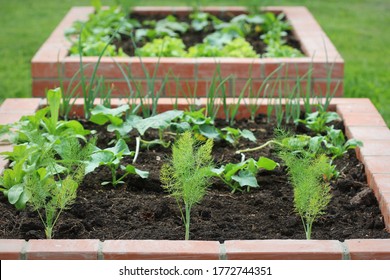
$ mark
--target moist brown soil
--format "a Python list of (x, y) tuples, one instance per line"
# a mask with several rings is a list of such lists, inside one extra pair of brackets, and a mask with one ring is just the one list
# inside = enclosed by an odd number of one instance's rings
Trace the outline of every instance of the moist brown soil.
[[(212, 33), (216, 31), (215, 30), (211, 23), (201, 31), (195, 31), (190, 27), (186, 33), (179, 35), (183, 42), (186, 47), (186, 51), (190, 47), (203, 42), (203, 38)], [(252, 32), (245, 38), (253, 47), (256, 53), (261, 55), (266, 52), (266, 44), (259, 37), (264, 33), (258, 32), (253, 28)], [(122, 48), (125, 53), (130, 56), (135, 56), (135, 49), (134, 44), (130, 36), (121, 34), (121, 40), (115, 40), (114, 43), (117, 48)], [(299, 50), (303, 53), (299, 42), (292, 32), (288, 31), (285, 39), (287, 45)], [(131, 15), (131, 19), (135, 19), (142, 23), (143, 21), (148, 20), (160, 20), (166, 17), (157, 15), (153, 16), (147, 15), (142, 15), (135, 13)], [(190, 24), (191, 22), (188, 16), (172, 14), (177, 18), (179, 22), (185, 22)], [(217, 16), (224, 21), (229, 21), (235, 16), (229, 13), (225, 13)], [(145, 42), (137, 42), (135, 44), (138, 49), (145, 45)]]
[[(127, 177), (124, 184), (116, 187), (108, 185), (102, 187), (101, 182), (110, 180), (110, 172), (104, 167), (86, 176), (79, 188), (77, 200), (71, 208), (63, 213), (54, 230), (54, 239), (158, 239), (179, 240), (184, 239), (184, 229), (177, 203), (162, 189), (159, 179), (159, 171), (162, 164), (168, 160), (171, 150), (159, 147), (155, 147), (148, 150), (142, 150), (136, 165), (139, 169), (151, 171), (148, 179), (141, 179), (134, 176)], [(221, 241), (235, 239), (304, 239), (305, 235), (300, 218), (294, 211), (292, 189), (283, 166), (274, 171), (261, 171), (257, 177), (260, 187), (246, 192), (231, 193), (227, 187), (216, 181), (211, 186), (203, 200), (193, 208), (191, 218), (191, 240), (214, 240)], [(366, 183), (363, 164), (357, 160), (354, 151), (349, 151), (344, 158), (335, 161), (341, 173), (339, 179), (331, 183), (332, 199), (324, 215), (314, 224), (312, 238), (340, 240), (359, 238), (390, 238), (390, 233), (386, 232), (384, 223), (376, 199)], [(45, 238), (44, 231), (36, 212), (30, 211), (16, 211), (2, 195), (0, 202), (0, 238), (7, 239), (15, 238), (26, 239)], [(237, 123), (236, 127), (251, 129), (258, 139), (258, 143), (263, 143), (272, 138), (275, 125), (266, 123), (264, 118), (258, 117), (255, 122), (244, 120)], [(220, 141), (214, 145), (213, 155), (217, 165), (240, 161), (240, 156), (234, 154), (236, 148)], [(95, 127), (89, 123), (85, 123), (86, 127), (96, 129), (99, 137), (98, 145), (104, 148), (114, 135), (106, 133), (104, 127)], [(265, 149), (260, 152), (247, 154), (247, 157), (267, 156), (280, 162), (270, 149)], [(254, 143), (241, 141), (238, 148), (255, 147)], [(128, 145), (134, 150), (134, 142)], [(298, 128), (298, 133), (302, 133), (302, 128)], [(133, 159), (127, 159), (128, 164)], [(291, 131), (296, 128), (290, 126)]]

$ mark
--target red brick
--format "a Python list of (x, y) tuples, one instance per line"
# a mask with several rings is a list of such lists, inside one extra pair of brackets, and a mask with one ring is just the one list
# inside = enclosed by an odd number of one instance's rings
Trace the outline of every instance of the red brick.
[(344, 114), (346, 113), (350, 113), (369, 114), (375, 113), (378, 111), (377, 110), (374, 105), (369, 101), (364, 103), (360, 103), (358, 104), (351, 102), (352, 103), (342, 104), (338, 105), (337, 108), (338, 111), (342, 111)]
[(390, 156), (363, 156), (362, 160), (365, 166), (365, 169), (369, 185), (372, 185), (371, 179), (372, 180), (374, 174), (390, 174)]
[[(130, 75), (129, 74), (129, 59), (125, 58), (117, 57), (113, 58), (109, 57), (102, 57), (98, 66), (96, 57), (84, 57), (83, 60), (83, 69), (85, 77), (90, 78), (95, 71), (96, 78), (102, 76), (106, 79), (121, 79), (125, 80), (124, 74), (126, 76)], [(63, 77), (67, 78), (71, 78), (75, 76), (80, 77), (80, 63), (78, 58), (70, 57), (65, 60)], [(96, 73), (95, 70), (96, 66), (97, 68)]]
[(20, 119), (23, 115), (24, 114), (16, 113), (15, 114), (9, 113), (4, 113), (0, 112), (0, 125), (5, 124), (11, 124), (20, 120)]
[[(196, 72), (197, 67), (198, 67), (196, 59), (188, 58), (179, 58), (165, 57), (161, 58), (145, 57), (141, 58), (133, 57), (129, 59), (129, 71), (130, 75), (134, 78), (143, 78), (150, 77), (161, 78), (170, 77), (174, 76), (178, 78), (193, 78)], [(144, 75), (146, 71), (147, 75)]]
[(381, 199), (379, 204), (386, 228), (387, 231), (390, 232), (390, 192), (382, 192), (381, 195)]
[(370, 239), (360, 239), (356, 240), (346, 240), (345, 242), (348, 247), (350, 255), (352, 260), (374, 260), (372, 259), (381, 260), (390, 260), (390, 239), (380, 239), (376, 240)]
[[(60, 86), (60, 82), (57, 80), (39, 80), (33, 79), (32, 84), (32, 96), (35, 97), (45, 97), (46, 95), (47, 90), (56, 88)], [(68, 83), (69, 82), (64, 82), (64, 85), (67, 85)]]
[(197, 58), (196, 61), (198, 65), (197, 72), (197, 78), (206, 78), (210, 79), (214, 76), (218, 77), (219, 73), (223, 78), (230, 76), (238, 78), (259, 78), (262, 76), (261, 69), (261, 63), (258, 59), (246, 58)]
[(53, 240), (29, 240), (26, 252), (28, 260), (44, 260), (48, 259), (57, 260), (97, 260), (98, 252), (99, 240)]
[[(271, 79), (267, 81), (265, 86), (261, 87), (264, 82), (257, 80), (252, 81), (253, 96), (257, 96), (259, 90), (261, 89), (259, 96), (262, 98), (277, 97), (281, 96), (285, 97), (289, 95), (293, 95), (297, 97), (299, 92), (299, 96), (304, 96), (307, 91), (307, 82), (304, 80), (299, 81), (300, 88), (298, 93), (298, 82), (294, 79), (281, 79), (279, 80)], [(247, 81), (242, 79), (236, 81), (236, 88), (235, 93), (230, 96), (239, 96)], [(247, 94), (244, 96), (248, 96)]]
[(0, 260), (16, 260), (21, 259), (22, 255), (23, 248), (25, 245), (26, 241), (19, 239), (0, 239)]
[(181, 79), (179, 80), (169, 80), (166, 84), (165, 91), (165, 95), (171, 97), (185, 97), (190, 98), (195, 96), (198, 97), (202, 97), (206, 96), (210, 86), (211, 81), (205, 80)]
[(361, 140), (383, 140), (390, 141), (390, 130), (386, 127), (385, 126), (381, 127), (358, 127), (351, 126), (346, 128), (346, 134), (348, 138), (353, 138)]
[(381, 116), (378, 112), (374, 113), (363, 113), (365, 114), (359, 113), (345, 113), (340, 114), (344, 122), (345, 127), (346, 126), (386, 126), (386, 124)]
[(328, 95), (332, 95), (336, 97), (342, 97), (343, 95), (344, 88), (343, 87), (343, 81), (341, 80), (333, 79), (329, 82), (321, 79), (315, 79), (312, 81), (313, 85), (313, 92), (314, 96), (318, 96), (325, 97), (328, 93)]
[(108, 240), (103, 243), (103, 255), (104, 259), (119, 260), (136, 260), (134, 259), (143, 260), (151, 259), (158, 260), (189, 260), (194, 259), (198, 260), (219, 259), (219, 242), (209, 241), (178, 241), (156, 240)]
[(319, 240), (256, 240), (238, 241), (225, 241), (227, 259), (230, 260), (244, 259), (249, 260), (283, 260), (287, 259), (302, 260), (319, 260), (342, 259), (343, 255), (343, 250), (340, 242), (329, 240), (327, 241)]
[(387, 230), (390, 232), (390, 173), (386, 174), (372, 174), (370, 180), (369, 179), (370, 185), (370, 186), (374, 191), (376, 197), (379, 203), (379, 206), (381, 210)]
[(60, 71), (61, 73), (62, 65), (59, 63), (52, 63), (45, 61), (32, 61), (31, 70), (31, 74), (32, 78), (58, 78)]
[[(312, 78), (325, 78), (329, 76), (329, 78), (334, 79), (336, 78), (341, 79), (344, 77), (344, 64), (340, 62), (334, 63), (319, 62), (313, 61), (309, 58), (281, 58), (277, 59), (273, 58), (263, 58), (262, 62), (264, 66), (264, 76), (267, 77), (274, 72), (273, 77), (279, 75), (282, 77), (294, 78), (298, 77), (306, 79), (311, 77)], [(311, 72), (309, 71), (311, 68)]]
[(42, 99), (36, 98), (8, 98), (1, 104), (0, 109), (0, 113), (8, 113), (15, 114), (17, 113), (22, 115), (33, 114), (39, 107), (42, 101)]
[(390, 156), (390, 141), (386, 140), (364, 140), (364, 146), (357, 149), (358, 155), (369, 156)]

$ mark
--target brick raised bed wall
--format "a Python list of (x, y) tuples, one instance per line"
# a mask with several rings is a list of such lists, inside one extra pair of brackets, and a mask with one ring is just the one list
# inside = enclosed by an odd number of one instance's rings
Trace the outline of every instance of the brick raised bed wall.
[[(304, 91), (308, 88), (317, 95), (324, 95), (328, 87), (331, 92), (335, 91), (336, 96), (343, 96), (344, 61), (332, 43), (308, 10), (304, 7), (268, 7), (267, 10), (278, 13), (283, 12), (293, 27), (293, 33), (300, 43), (306, 57), (298, 58), (177, 58), (145, 58), (131, 57), (123, 58), (117, 57), (113, 58), (107, 57), (102, 58), (98, 71), (98, 75), (103, 75), (108, 86), (113, 88), (113, 96), (128, 96), (129, 90), (126, 80), (118, 65), (124, 70), (130, 72), (132, 88), (137, 84), (147, 93), (147, 77), (142, 69), (142, 63), (151, 75), (158, 65), (157, 74), (155, 78), (155, 89), (160, 88), (167, 73), (172, 74), (162, 90), (162, 96), (189, 95), (194, 94), (205, 97), (217, 65), (219, 65), (223, 77), (232, 76), (227, 85), (227, 95), (236, 97), (247, 81), (251, 76), (254, 91), (260, 88), (265, 78), (269, 76), (270, 90), (280, 74), (283, 79), (282, 91), (287, 92), (294, 86), (298, 76), (303, 77), (312, 66), (311, 82), (308, 87), (306, 79), (301, 82)], [(32, 92), (34, 97), (45, 97), (45, 90), (59, 86), (60, 76), (65, 87), (69, 86), (71, 79), (80, 68), (79, 57), (69, 56), (68, 51), (71, 45), (64, 35), (65, 30), (76, 20), (86, 20), (93, 11), (93, 7), (76, 7), (71, 9), (62, 21), (38, 51), (32, 60)], [(168, 14), (173, 11), (178, 14), (189, 13), (192, 9), (185, 7), (137, 7), (134, 12), (150, 14)], [(246, 11), (241, 7), (207, 7), (206, 11), (216, 14), (227, 12), (234, 14), (239, 14)], [(93, 68), (97, 61), (97, 57), (83, 57), (86, 76), (90, 77)], [(269, 75), (282, 64), (278, 74)], [(72, 85), (77, 84), (77, 78)]]
[[(136, 240), (107, 240), (103, 242), (98, 240), (31, 240), (27, 242), (23, 240), (13, 240), (1, 239), (0, 244), (0, 259), (114, 259), (385, 259), (390, 260), (390, 239), (353, 239), (342, 242), (335, 240), (229, 240), (221, 244), (215, 241), (178, 241)], [(378, 201), (388, 232), (390, 230), (390, 131), (382, 118), (369, 99), (353, 99), (341, 98), (332, 100), (331, 107), (340, 114), (344, 121), (347, 138), (356, 138), (363, 141), (364, 147), (357, 149), (357, 155), (364, 164), (368, 183), (373, 190)], [(0, 108), (0, 124), (5, 124), (19, 120), (21, 116), (32, 113), (46, 102), (42, 99), (7, 99)], [(161, 110), (172, 109), (175, 100), (168, 98), (161, 100)], [(244, 105), (240, 111), (240, 117), (248, 116), (247, 109)], [(8, 163), (0, 158), (0, 174)], [(185, 100), (178, 100), (179, 108), (184, 108), (187, 104)], [(13, 147), (2, 145), (0, 151), (11, 150)], [(119, 105), (121, 101), (115, 98), (111, 104)], [(81, 109), (82, 101), (78, 100), (75, 105)], [(264, 112), (266, 105), (259, 108)], [(267, 105), (267, 100), (263, 100), (262, 104)]]

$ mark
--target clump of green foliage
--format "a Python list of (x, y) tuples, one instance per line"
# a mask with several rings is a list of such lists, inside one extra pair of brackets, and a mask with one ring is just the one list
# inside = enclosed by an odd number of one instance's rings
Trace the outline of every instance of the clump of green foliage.
[(53, 173), (51, 169), (55, 169), (58, 165), (54, 151), (50, 151), (42, 157), (47, 166), (43, 166), (36, 170), (27, 173), (24, 182), (25, 186), (25, 190), (29, 198), (28, 203), (32, 209), (36, 211), (45, 228), (45, 234), (47, 239), (51, 239), (53, 235), (53, 229), (63, 211), (69, 208), (74, 202), (77, 196), (77, 190), (84, 177), (85, 171), (85, 166), (92, 152), (92, 146), (88, 145), (81, 147), (77, 140), (74, 139), (66, 143), (66, 150), (61, 147), (63, 159), (59, 161), (65, 167), (64, 172), (56, 174), (58, 172)]
[(251, 188), (258, 188), (259, 186), (257, 181), (256, 176), (260, 169), (264, 169), (270, 171), (274, 170), (278, 165), (275, 161), (265, 157), (260, 157), (257, 161), (251, 158), (244, 160), (239, 163), (230, 163), (219, 168), (214, 168), (211, 170), (213, 175), (218, 178), (223, 182), (230, 188), (232, 193), (234, 193), (238, 190), (239, 191), (243, 191), (245, 186), (248, 193)]
[(324, 214), (327, 206), (331, 200), (330, 187), (328, 182), (324, 180), (323, 174), (329, 169), (329, 163), (327, 158), (325, 155), (321, 155), (315, 158), (297, 156), (290, 153), (281, 153), (280, 156), (287, 167), (289, 176), (294, 189), (294, 203), (295, 211), (300, 215), (306, 235), (307, 240), (311, 238), (312, 228), (313, 224), (320, 216)]
[[(145, 20), (141, 22), (134, 18), (129, 13), (128, 4), (119, 4), (103, 10), (99, 0), (94, 5), (96, 10), (85, 23), (80, 21), (75, 22), (66, 34), (73, 44), (70, 50), (71, 55), (81, 54), (87, 56), (99, 56), (102, 52), (104, 56), (127, 56), (120, 47), (118, 50), (111, 40), (121, 41), (122, 37), (130, 37), (135, 45), (144, 45), (135, 51), (137, 55), (145, 57), (240, 57), (255, 58), (260, 57), (247, 40), (248, 36), (256, 37), (267, 45), (265, 57), (279, 57), (283, 56), (296, 57), (303, 56), (300, 51), (286, 45), (286, 36), (291, 27), (283, 14), (276, 15), (270, 12), (264, 13), (243, 14), (233, 17), (228, 21), (224, 21), (215, 16), (205, 12), (195, 11), (189, 15), (190, 24), (178, 20), (175, 16), (171, 15), (159, 20)], [(207, 34), (200, 43), (196, 44), (188, 49), (180, 38), (189, 31), (196, 32), (203, 32)], [(79, 44), (75, 44), (79, 35)]]
[(191, 209), (195, 204), (200, 202), (206, 193), (207, 187), (211, 184), (210, 179), (211, 175), (210, 170), (212, 166), (212, 158), (211, 153), (213, 145), (213, 141), (209, 139), (203, 145), (199, 145), (192, 135), (190, 131), (183, 133), (172, 148), (172, 159), (170, 163), (163, 165), (160, 175), (160, 178), (164, 188), (175, 198), (179, 207), (185, 227), (185, 239), (188, 240), (190, 236), (190, 217)]
[(140, 56), (149, 57), (182, 57), (186, 56), (186, 51), (184, 50), (185, 46), (182, 40), (177, 38), (172, 38), (167, 36), (163, 38), (155, 38), (152, 42), (146, 43), (143, 47), (136, 50), (136, 54)]

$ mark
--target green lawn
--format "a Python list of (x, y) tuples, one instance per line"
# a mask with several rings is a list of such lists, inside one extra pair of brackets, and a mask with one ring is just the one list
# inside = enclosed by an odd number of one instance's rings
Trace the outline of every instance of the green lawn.
[[(369, 97), (374, 103), (390, 127), (390, 35), (388, 31), (390, 24), (390, 0), (356, 0), (342, 1), (338, 0), (316, 1), (289, 1), (285, 0), (265, 1), (256, 1), (252, 0), (240, 1), (225, 0), (223, 1), (198, 1), (216, 5), (229, 5), (261, 3), (265, 5), (304, 5), (310, 10), (332, 41), (345, 60), (345, 97)], [(90, 0), (66, 0), (58, 1), (36, 0), (10, 1), (0, 0), (0, 24), (2, 28), (0, 38), (0, 100), (9, 97), (31, 97), (30, 61), (36, 51), (47, 38), (72, 5), (89, 5)], [(191, 5), (197, 1), (160, 1), (144, 0), (131, 2), (144, 5), (182, 4)], [(116, 1), (101, 0), (103, 4), (111, 4)]]

